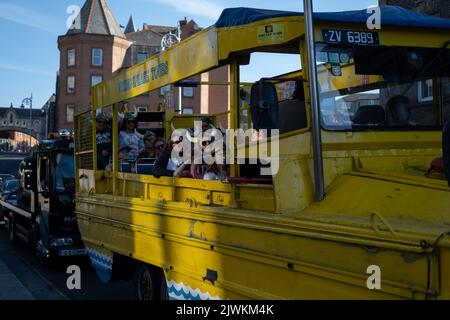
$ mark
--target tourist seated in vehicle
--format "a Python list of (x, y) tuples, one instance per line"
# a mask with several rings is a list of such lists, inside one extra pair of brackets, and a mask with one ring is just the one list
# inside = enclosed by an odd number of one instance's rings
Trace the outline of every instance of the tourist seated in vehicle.
[(154, 144), (155, 144), (157, 138), (156, 134), (151, 131), (147, 131), (144, 136), (143, 140), (144, 144), (144, 148), (140, 151), (137, 157), (137, 159), (148, 158), (154, 158), (156, 157)]
[(291, 100), (286, 100), (279, 103), (279, 110), (278, 127), (281, 134), (292, 131), (302, 129), (307, 127), (307, 119), (305, 97), (303, 86), (301, 82), (297, 81), (294, 93)]
[(209, 117), (204, 117), (200, 120), (202, 121), (202, 131), (205, 132), (209, 130), (215, 129), (215, 127), (212, 121)]
[(140, 137), (136, 132), (137, 125), (135, 118), (131, 113), (126, 113), (122, 123), (122, 127), (119, 134), (119, 145), (128, 145), (131, 149), (128, 156), (132, 159), (136, 159), (139, 151), (144, 148), (144, 144), (142, 139)]
[(162, 138), (157, 138), (154, 144), (154, 148), (155, 158), (159, 158), (162, 154), (166, 146), (166, 141)]
[(195, 157), (196, 157), (194, 149), (194, 144), (191, 143), (190, 150), (191, 150), (190, 154), (190, 158), (185, 161), (176, 169), (174, 173), (174, 177), (179, 178), (197, 178), (192, 174), (196, 171), (194, 171), (196, 161)]
[(389, 126), (402, 126), (417, 125), (413, 120), (412, 122), (411, 118), (410, 99), (405, 96), (399, 95), (393, 97), (387, 102), (386, 107), (386, 124)]
[[(132, 165), (128, 162), (129, 158), (129, 154), (132, 149), (131, 148), (131, 147), (125, 144), (121, 144), (123, 145), (119, 145), (119, 151), (118, 155), (119, 165), (119, 171), (123, 171), (124, 167), (123, 164), (128, 165), (130, 165), (130, 170), (126, 170), (126, 171), (133, 172)], [(110, 163), (106, 166), (105, 171), (108, 172), (112, 172), (113, 168), (112, 161), (110, 161)]]
[(214, 133), (210, 135), (204, 135), (202, 141), (202, 150), (204, 154), (209, 154), (215, 159), (214, 163), (207, 164), (205, 163), (202, 168), (202, 180), (217, 180), (226, 181), (229, 176), (229, 166), (225, 164), (225, 153), (226, 147), (225, 143), (221, 144), (219, 149), (215, 149), (214, 143), (216, 140)]
[(136, 171), (137, 174), (152, 175), (154, 170), (156, 160), (160, 157), (164, 150), (166, 143), (163, 138), (158, 138), (157, 139), (155, 135), (154, 143), (151, 145), (152, 149), (150, 150), (147, 148), (143, 150), (139, 153), (138, 158), (135, 165)]
[(153, 173), (154, 177), (159, 178), (164, 176), (169, 177), (173, 177), (177, 169), (183, 165), (183, 163), (180, 159), (172, 157), (172, 151), (177, 152), (178, 154), (182, 153), (183, 145), (182, 147), (183, 137), (181, 136), (177, 136), (168, 141), (165, 149), (155, 162)]
[(103, 113), (98, 114), (96, 118), (96, 134), (97, 156), (97, 166), (98, 170), (104, 170), (109, 163), (109, 160), (112, 154), (112, 133), (111, 129), (108, 124), (108, 119), (105, 113), (101, 112)]

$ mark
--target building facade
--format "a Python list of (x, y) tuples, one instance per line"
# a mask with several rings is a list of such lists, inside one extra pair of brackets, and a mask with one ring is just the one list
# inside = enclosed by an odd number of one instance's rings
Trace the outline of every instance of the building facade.
[[(161, 40), (168, 33), (175, 33), (179, 27), (149, 25), (145, 23), (142, 30), (137, 30), (132, 17), (123, 31), (109, 8), (106, 0), (86, 0), (79, 14), (66, 34), (58, 38), (58, 46), (60, 53), (60, 65), (57, 84), (56, 109), (54, 114), (56, 118), (56, 129), (72, 129), (74, 114), (81, 111), (88, 110), (91, 104), (91, 88), (98, 83), (125, 69), (142, 61), (161, 51)], [(161, 106), (170, 107), (181, 113), (207, 113), (212, 110), (226, 111), (228, 107), (228, 96), (223, 93), (229, 89), (221, 89), (218, 94), (217, 89), (200, 86), (196, 88), (181, 88), (182, 103), (179, 109), (179, 88), (168, 86), (125, 102), (129, 110), (154, 111), (159, 110)], [(181, 30), (181, 40), (187, 38), (200, 30), (199, 26), (192, 20), (185, 19), (178, 22)], [(223, 68), (209, 76), (215, 80), (228, 81), (228, 68)], [(212, 97), (221, 98), (220, 102), (211, 103)], [(201, 80), (202, 76), (198, 75), (194, 80)], [(207, 101), (202, 101), (203, 96), (209, 97)]]
[(450, 18), (450, 0), (379, 0), (379, 5), (395, 5), (403, 7), (410, 10), (427, 14), (444, 18)]
[(0, 138), (9, 139), (16, 143), (28, 142), (28, 146), (30, 141), (32, 146), (38, 140), (46, 139), (46, 115), (44, 110), (25, 108), (23, 105), (19, 107), (14, 107), (11, 103), (10, 107), (0, 108)]

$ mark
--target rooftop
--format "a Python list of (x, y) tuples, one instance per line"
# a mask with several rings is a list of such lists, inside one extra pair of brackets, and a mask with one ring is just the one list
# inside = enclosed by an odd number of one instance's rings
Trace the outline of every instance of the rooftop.
[(125, 36), (121, 29), (120, 25), (115, 18), (107, 4), (106, 0), (87, 0), (84, 4), (79, 14), (68, 31), (66, 35), (83, 34), (87, 34), (110, 35), (125, 38)]

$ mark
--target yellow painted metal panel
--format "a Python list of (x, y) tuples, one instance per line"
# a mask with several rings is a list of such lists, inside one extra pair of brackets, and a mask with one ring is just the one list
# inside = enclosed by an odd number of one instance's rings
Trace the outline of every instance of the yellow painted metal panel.
[[(419, 297), (427, 289), (427, 271), (428, 267), (427, 252), (419, 247), (420, 239), (427, 239), (419, 236), (409, 245), (389, 247), (386, 239), (386, 247), (382, 249), (382, 241), (378, 243), (379, 249), (371, 246), (371, 242), (352, 231), (347, 238), (341, 234), (345, 229), (335, 222), (327, 233), (323, 227), (307, 232), (301, 221), (275, 220), (264, 222), (267, 218), (264, 214), (230, 215), (216, 215), (214, 208), (191, 215), (175, 209), (168, 211), (136, 203), (129, 208), (124, 201), (120, 206), (114, 205), (115, 210), (110, 210), (111, 202), (95, 205), (96, 216), (91, 214), (92, 206), (81, 200), (77, 209), (83, 237), (88, 244), (92, 241), (127, 256), (131, 255), (142, 261), (171, 270), (168, 276), (173, 272), (178, 273), (178, 280), (183, 279), (186, 284), (197, 284), (196, 280), (206, 275), (206, 268), (219, 272), (220, 279), (215, 286), (203, 282), (200, 288), (223, 298), (361, 298), (403, 297), (408, 298)], [(384, 280), (382, 290), (378, 292), (365, 289), (367, 267), (373, 263), (382, 267)], [(335, 240), (323, 241), (327, 234)], [(368, 228), (367, 235), (374, 233)], [(437, 271), (431, 267), (431, 273)], [(232, 266), (239, 265), (238, 269)]]
[(421, 131), (417, 132), (397, 131), (388, 131), (382, 132), (378, 131), (358, 132), (342, 132), (322, 131), (322, 139), (324, 151), (331, 150), (359, 150), (382, 149), (395, 149), (418, 148), (440, 148), (441, 146), (442, 133), (438, 131)]
[[(303, 17), (289, 17), (285, 18), (279, 18), (259, 21), (248, 25), (225, 28), (218, 29), (219, 56), (219, 60), (224, 60), (228, 59), (231, 53), (249, 50), (250, 51), (258, 51), (258, 48), (283, 44), (293, 40), (303, 35), (304, 31)], [(266, 34), (266, 27), (272, 27), (276, 34), (272, 33), (268, 37), (264, 37)], [(239, 42), (235, 40), (239, 38)]]
[(166, 85), (170, 84), (218, 66), (216, 30), (212, 27), (199, 32), (187, 40), (180, 43), (116, 75), (112, 78), (97, 85), (92, 90), (93, 102), (94, 108), (99, 108), (121, 102), (143, 94)]

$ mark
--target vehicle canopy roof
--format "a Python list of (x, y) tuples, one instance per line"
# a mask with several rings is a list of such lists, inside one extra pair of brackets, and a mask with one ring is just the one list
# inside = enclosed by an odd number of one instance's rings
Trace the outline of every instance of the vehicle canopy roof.
[[(402, 26), (410, 27), (450, 29), (450, 20), (414, 12), (398, 6), (385, 5), (380, 7), (381, 19), (381, 25)], [(229, 8), (224, 10), (215, 25), (218, 28), (237, 26), (248, 24), (262, 20), (294, 16), (303, 16), (303, 13), (297, 12), (272, 10), (251, 8), (240, 7), (236, 8)], [(370, 10), (353, 10), (355, 11), (331, 12), (318, 12), (314, 13), (314, 19), (321, 21), (348, 22), (359, 23), (365, 24), (372, 13)]]

